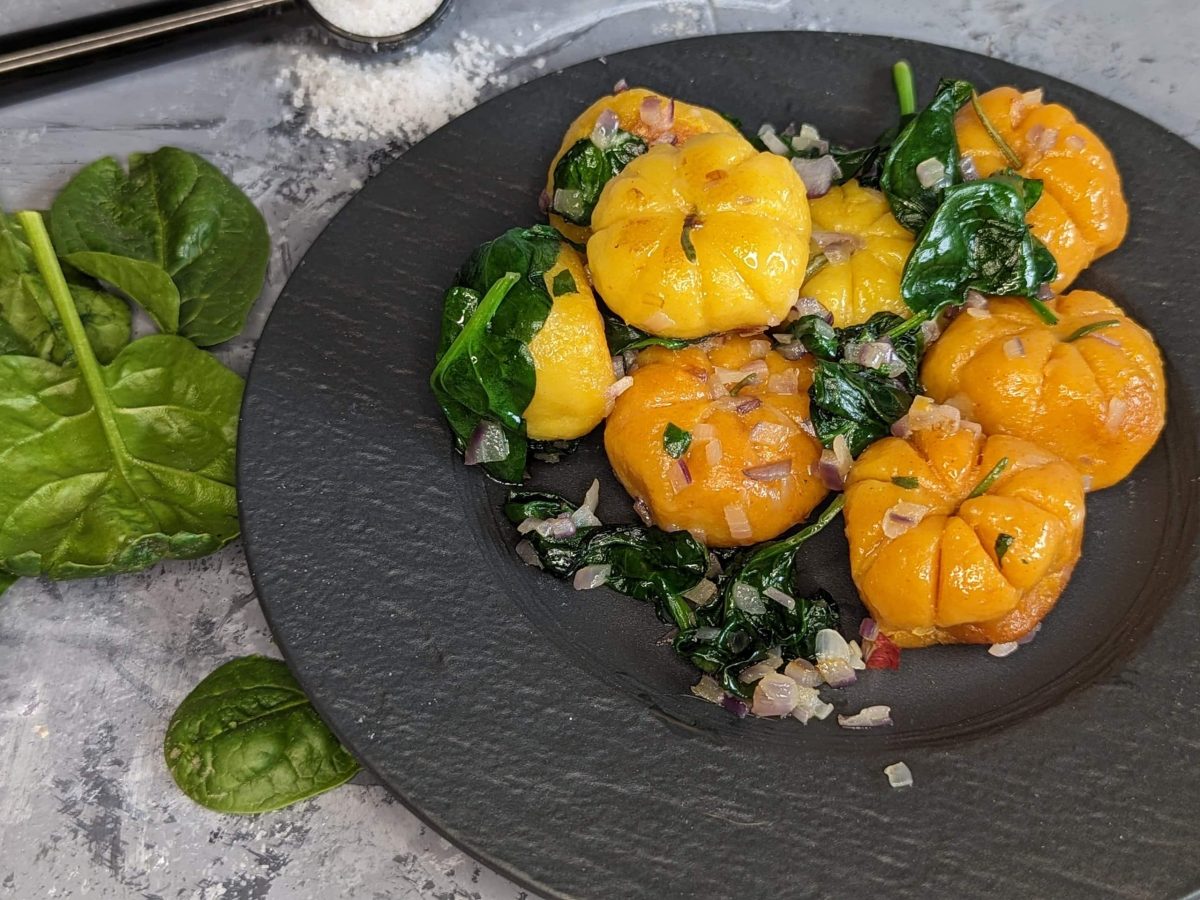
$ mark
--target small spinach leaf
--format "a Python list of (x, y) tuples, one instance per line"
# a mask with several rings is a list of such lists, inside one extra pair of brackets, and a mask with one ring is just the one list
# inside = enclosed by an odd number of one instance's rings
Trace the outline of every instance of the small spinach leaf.
[(591, 137), (580, 139), (564, 154), (555, 167), (553, 175), (553, 190), (550, 209), (571, 223), (585, 226), (590, 224), (593, 211), (605, 185), (631, 161), (648, 150), (645, 141), (634, 134), (618, 129), (598, 144)]
[(180, 789), (194, 801), (217, 812), (252, 814), (278, 809), (337, 787), (359, 772), (359, 765), (323, 723), (283, 662), (258, 655), (227, 661), (202, 680), (179, 705), (168, 726), (163, 747), (167, 767)]
[[(776, 647), (785, 660), (797, 658), (814, 659), (816, 633), (823, 629), (839, 627), (838, 608), (828, 593), (820, 590), (808, 596), (796, 596), (795, 557), (801, 545), (828, 525), (841, 511), (845, 497), (839, 496), (827, 506), (815, 522), (788, 538), (736, 553), (725, 569), (716, 601), (696, 610), (696, 626), (682, 630), (673, 643), (677, 652), (706, 673), (717, 675), (721, 687), (728, 692), (748, 699), (754, 688), (739, 681), (736, 674), (747, 665), (766, 657)], [(795, 605), (790, 609), (766, 594), (769, 588), (792, 597)]]
[(610, 311), (604, 310), (604, 317), (606, 338), (610, 353), (615, 356), (624, 352), (638, 350), (651, 346), (660, 346), (672, 350), (679, 350), (702, 339), (667, 338), (649, 334), (626, 323)]
[(482, 422), (495, 422), (503, 429), (509, 451), (501, 458), (482, 463), (489, 475), (503, 482), (518, 483), (524, 475), (528, 445), (523, 415), (536, 389), (536, 370), (528, 347), (548, 317), (552, 303), (544, 276), (554, 265), (563, 244), (560, 235), (547, 225), (524, 229), (513, 229), (479, 247), (465, 263), (445, 297), (437, 363), (429, 381), (454, 433), (456, 446), (463, 451)]
[[(59, 364), (73, 362), (73, 351), (20, 226), (14, 218), (0, 212), (0, 353), (34, 356)], [(96, 358), (102, 363), (110, 362), (130, 340), (131, 317), (128, 305), (121, 299), (95, 289), (78, 276), (69, 275), (68, 288)]]
[(672, 458), (678, 459), (685, 454), (692, 442), (692, 433), (669, 422), (664, 431), (663, 440), (664, 451)]
[(109, 284), (144, 307), (164, 332), (181, 334), (201, 346), (210, 346), (232, 338), (242, 330), (251, 307), (262, 289), (270, 251), (269, 236), (263, 218), (250, 200), (215, 167), (197, 155), (168, 146), (149, 154), (131, 154), (128, 173), (110, 156), (81, 169), (57, 197), (51, 210), (51, 224), (56, 250), (72, 266)]
[(946, 185), (960, 181), (959, 153), (954, 126), (955, 115), (960, 107), (970, 99), (973, 88), (969, 82), (954, 80), (942, 80), (932, 101), (904, 126), (891, 146), (883, 163), (880, 184), (898, 221), (913, 232), (920, 232), (941, 201), (945, 185), (922, 186), (917, 174), (917, 166), (925, 160), (936, 159), (944, 168)]
[(554, 297), (577, 293), (578, 289), (574, 278), (569, 270), (563, 269), (554, 278), (552, 284), (552, 289)]
[(164, 558), (195, 558), (214, 551), (238, 535), (234, 463), (243, 380), (183, 338), (157, 334), (128, 344), (109, 365), (100, 366), (92, 350), (39, 214), (17, 214), (73, 352), (77, 368), (62, 368), (37, 358), (0, 356), (0, 456), (6, 463), (0, 487), (0, 569), (19, 576), (83, 577), (142, 569)]
[(1023, 186), (1001, 176), (947, 187), (944, 200), (918, 236), (901, 277), (901, 296), (914, 312), (930, 318), (946, 307), (964, 302), (968, 290), (993, 295), (1023, 296), (1048, 316), (1037, 295), (1048, 274), (1048, 265), (1026, 223), (1026, 204)]
[(1015, 539), (1012, 535), (1005, 533), (1000, 533), (996, 538), (994, 546), (997, 562), (1000, 563), (1005, 555), (1011, 547)]
[(918, 489), (920, 485), (919, 478), (908, 476), (893, 476), (890, 481), (895, 485), (904, 489), (909, 490)]

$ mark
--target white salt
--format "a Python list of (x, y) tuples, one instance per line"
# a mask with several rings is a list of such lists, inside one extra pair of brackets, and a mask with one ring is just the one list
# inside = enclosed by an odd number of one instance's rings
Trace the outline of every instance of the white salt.
[(315, 13), (332, 25), (350, 34), (368, 38), (382, 38), (400, 35), (412, 30), (430, 18), (440, 5), (441, 0), (309, 0), (309, 5)]
[(297, 59), (291, 71), (293, 106), (304, 113), (306, 129), (329, 138), (351, 141), (388, 140), (412, 143), (477, 105), (485, 87), (504, 84), (505, 76), (497, 74), (500, 58), (499, 48), (474, 36), (462, 34), (449, 51), (416, 53), (395, 62), (356, 62), (340, 56), (305, 53)]

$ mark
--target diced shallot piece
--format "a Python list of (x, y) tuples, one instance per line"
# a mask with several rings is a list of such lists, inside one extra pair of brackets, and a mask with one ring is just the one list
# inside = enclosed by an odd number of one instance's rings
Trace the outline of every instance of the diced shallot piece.
[(730, 530), (730, 534), (735, 540), (742, 541), (751, 538), (753, 533), (745, 508), (740, 504), (729, 504), (724, 507), (724, 517)]
[(924, 517), (929, 511), (929, 507), (906, 501), (900, 501), (886, 511), (883, 519), (882, 530), (889, 539), (897, 538), (919, 524)]
[(841, 727), (851, 729), (859, 729), (893, 725), (890, 715), (890, 707), (885, 705), (877, 705), (863, 708), (860, 712), (850, 716), (838, 715), (838, 723)]
[(903, 762), (898, 762), (884, 768), (884, 773), (888, 779), (890, 786), (894, 789), (912, 787), (914, 783), (913, 777), (910, 768)]
[(815, 665), (806, 660), (799, 657), (788, 662), (783, 673), (804, 687), (817, 687), (824, 684), (824, 680)]
[(573, 585), (576, 590), (589, 590), (603, 585), (612, 571), (612, 564), (585, 565), (575, 572)]
[(791, 679), (781, 674), (773, 672), (764, 676), (756, 683), (751, 710), (754, 715), (762, 717), (777, 717), (791, 714), (798, 702), (800, 687)]
[(825, 682), (832, 687), (843, 687), (854, 683), (856, 679), (851, 663), (852, 653), (847, 642), (838, 632), (832, 629), (823, 629), (817, 633), (815, 645), (817, 661), (816, 666)]
[(813, 159), (796, 157), (791, 160), (792, 166), (800, 176), (805, 185), (808, 198), (813, 199), (823, 196), (828, 192), (835, 180), (841, 177), (841, 168), (831, 155), (825, 155)]
[(743, 474), (749, 479), (760, 482), (771, 482), (778, 481), (788, 478), (792, 472), (792, 461), (789, 457), (784, 459), (764, 464), (743, 468)]

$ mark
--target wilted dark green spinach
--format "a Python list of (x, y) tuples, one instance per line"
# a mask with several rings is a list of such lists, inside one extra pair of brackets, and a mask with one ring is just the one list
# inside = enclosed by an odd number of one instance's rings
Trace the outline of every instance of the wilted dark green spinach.
[[(898, 221), (914, 233), (920, 231), (941, 202), (944, 186), (960, 182), (959, 153), (954, 126), (954, 117), (960, 107), (970, 99), (974, 88), (966, 81), (944, 79), (940, 82), (933, 100), (904, 126), (889, 148), (882, 165), (880, 184)], [(937, 160), (944, 168), (944, 182), (927, 187), (922, 185), (917, 173), (918, 164), (930, 159)]]
[(188, 694), (171, 718), (164, 741), (164, 756), (170, 773), (183, 792), (194, 801), (217, 812), (252, 814), (278, 809), (336, 787), (359, 772), (359, 765), (324, 724), (282, 661), (251, 655), (225, 663), (207, 676)]
[[(924, 340), (918, 329), (902, 330), (906, 320), (891, 313), (881, 312), (859, 325), (836, 329), (817, 316), (803, 316), (790, 326), (791, 334), (818, 360), (809, 393), (812, 422), (823, 446), (830, 447), (838, 434), (845, 435), (851, 453), (856, 456), (871, 443), (888, 433), (892, 424), (905, 414), (920, 389), (918, 375), (920, 358), (924, 350)], [(846, 361), (847, 349), (853, 345), (878, 341), (889, 343), (905, 370), (894, 374)]]
[(681, 349), (697, 341), (695, 340), (661, 337), (649, 334), (626, 323), (608, 310), (603, 310), (605, 327), (606, 339), (610, 353), (615, 356), (626, 351), (640, 350), (650, 346), (660, 346), (673, 350)]
[(1041, 194), (1041, 183), (1003, 174), (990, 178), (947, 187), (943, 201), (918, 236), (902, 273), (900, 294), (913, 312), (930, 319), (947, 306), (963, 303), (969, 290), (984, 294), (1025, 297), (1048, 322), (1057, 321), (1037, 297), (1043, 284), (1054, 279), (1057, 269), (1052, 256), (1031, 233), (1026, 221), (1026, 211)]
[[(683, 628), (692, 624), (692, 610), (681, 596), (703, 580), (708, 567), (708, 552), (688, 532), (668, 532), (642, 525), (619, 524), (582, 526), (570, 537), (556, 538), (530, 532), (526, 535), (544, 570), (560, 578), (569, 578), (584, 566), (609, 564), (612, 568), (604, 583), (618, 592), (654, 604), (661, 619)], [(571, 514), (577, 508), (556, 494), (545, 492), (511, 492), (504, 509), (508, 519), (517, 525), (527, 518), (544, 519)]]
[(128, 173), (110, 156), (81, 169), (57, 197), (51, 209), (51, 227), (57, 252), (73, 267), (116, 288), (143, 306), (164, 333), (183, 335), (202, 347), (219, 343), (239, 334), (263, 284), (271, 245), (265, 223), (256, 207), (226, 176), (200, 156), (166, 146), (150, 154), (131, 154)]
[(234, 464), (237, 426), (243, 384), (241, 379), (182, 337), (156, 335), (131, 342), (106, 366), (94, 354), (39, 213), (19, 213), (17, 217), (72, 354), (74, 367), (64, 367), (30, 356), (0, 356), (0, 456), (5, 462), (0, 484), (0, 569), (17, 576), (83, 577), (142, 569), (163, 558), (196, 558), (217, 549), (238, 535)]
[[(744, 667), (767, 657), (775, 649), (786, 661), (799, 657), (815, 660), (815, 638), (819, 630), (839, 628), (839, 610), (829, 594), (819, 590), (807, 597), (797, 596), (795, 558), (800, 546), (839, 515), (845, 499), (840, 495), (829, 504), (814, 523), (785, 539), (737, 552), (724, 571), (715, 601), (696, 610), (694, 627), (681, 630), (674, 642), (675, 651), (706, 673), (714, 675), (725, 691), (748, 699), (754, 686), (741, 683), (736, 676)], [(791, 610), (765, 592), (772, 588), (795, 599)]]
[(552, 180), (551, 209), (573, 224), (586, 226), (590, 224), (592, 214), (605, 185), (631, 161), (646, 151), (647, 145), (641, 138), (631, 133), (618, 129), (598, 144), (590, 137), (580, 139), (564, 154), (555, 167)]
[(562, 246), (562, 236), (546, 225), (512, 230), (478, 248), (465, 263), (445, 297), (437, 361), (430, 383), (453, 431), (458, 449), (463, 450), (484, 421), (500, 425), (507, 440), (507, 452), (502, 458), (483, 463), (486, 472), (505, 483), (519, 483), (524, 475), (528, 445), (524, 415), (536, 389), (536, 370), (528, 347), (546, 320), (553, 302), (545, 286), (545, 273), (553, 267)]

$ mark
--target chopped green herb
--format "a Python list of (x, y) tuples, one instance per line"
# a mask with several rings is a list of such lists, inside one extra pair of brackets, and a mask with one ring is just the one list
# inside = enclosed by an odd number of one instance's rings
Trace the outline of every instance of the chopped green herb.
[(740, 380), (729, 390), (730, 396), (737, 396), (743, 389), (756, 383), (757, 381), (757, 374), (751, 373)]
[(893, 476), (891, 480), (894, 485), (909, 490), (919, 489), (920, 484), (918, 478), (909, 476)]
[(822, 253), (818, 253), (811, 256), (807, 264), (803, 283), (807, 283), (813, 276), (827, 266), (828, 260), (826, 256)]
[(564, 269), (555, 276), (552, 283), (552, 291), (554, 296), (557, 297), (578, 292), (577, 284), (570, 271)]
[(692, 433), (669, 422), (663, 433), (663, 446), (666, 453), (675, 460), (681, 458), (688, 449), (692, 441)]
[(1015, 539), (1012, 535), (1005, 533), (1000, 533), (997, 537), (994, 545), (997, 562), (1000, 563), (1005, 555), (1011, 547)]
[(1009, 459), (1006, 457), (1002, 457), (975, 487), (968, 496), (967, 499), (973, 499), (981, 496), (988, 491), (1009, 465)]
[(693, 217), (689, 216), (685, 220), (681, 233), (681, 245), (688, 261), (692, 263), (697, 263), (697, 254), (691, 236), (691, 232), (695, 225)]
[(1094, 332), (1105, 328), (1115, 326), (1121, 323), (1117, 320), (1106, 320), (1102, 321), (1089, 323), (1077, 329), (1062, 342), (1073, 342)]

